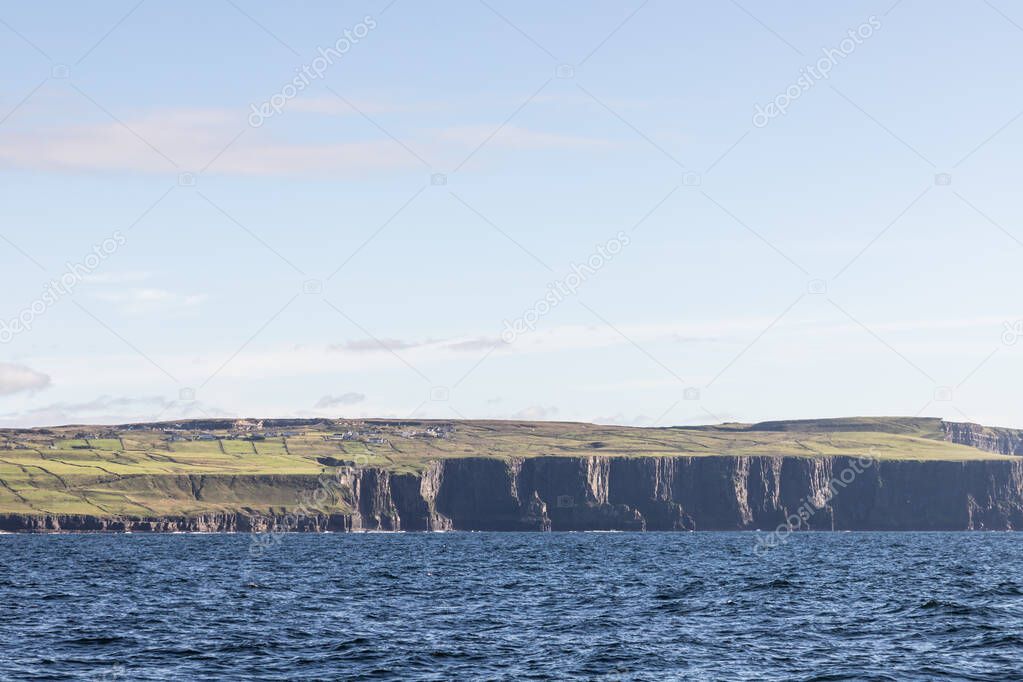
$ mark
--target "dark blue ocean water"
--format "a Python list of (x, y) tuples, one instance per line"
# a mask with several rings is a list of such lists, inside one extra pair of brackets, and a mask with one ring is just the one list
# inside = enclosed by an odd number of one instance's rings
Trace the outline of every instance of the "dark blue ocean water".
[(642, 534), (447, 534), (290, 535), (252, 557), (250, 535), (0, 535), (0, 673), (3, 679), (61, 680), (504, 679), (668, 680), (1023, 679), (1023, 535), (1004, 533), (810, 533), (793, 535), (787, 543), (758, 555), (752, 533)]

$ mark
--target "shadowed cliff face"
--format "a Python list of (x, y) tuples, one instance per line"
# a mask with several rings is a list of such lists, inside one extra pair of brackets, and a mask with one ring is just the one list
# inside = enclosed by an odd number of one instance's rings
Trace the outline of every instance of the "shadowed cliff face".
[[(523, 530), (772, 530), (785, 523), (799, 529), (834, 530), (943, 530), (1010, 529), (1023, 527), (1023, 461), (932, 462), (863, 460), (855, 458), (735, 457), (587, 458), (540, 458), (505, 462), (478, 458), (437, 462), (423, 476), (399, 475), (404, 489), (402, 496), (380, 496), (376, 487), (370, 497), (383, 507), (371, 510), (355, 527), (388, 528), (386, 524), (374, 525), (374, 518), (395, 515), (401, 529)], [(363, 477), (380, 485), (381, 474), (364, 472)], [(418, 496), (411, 484), (419, 481)]]
[(968, 423), (947, 422), (943, 421), (942, 426), (946, 440), (953, 443), (970, 446), (986, 451), (1009, 455), (1023, 455), (1023, 430), (983, 426), (978, 424)]
[(544, 457), (509, 460), (474, 458), (435, 461), (419, 474), (397, 474), (373, 468), (342, 470), (338, 477), (342, 502), (350, 512), (308, 513), (287, 519), (282, 515), (227, 513), (148, 519), (107, 518), (98, 516), (0, 515), (0, 529), (12, 531), (94, 530), (177, 531), (478, 530), (773, 530), (783, 525), (802, 530), (946, 530), (1013, 529), (1023, 527), (1023, 461), (881, 461), (852, 458), (746, 457), (671, 457), (623, 458), (593, 457)]

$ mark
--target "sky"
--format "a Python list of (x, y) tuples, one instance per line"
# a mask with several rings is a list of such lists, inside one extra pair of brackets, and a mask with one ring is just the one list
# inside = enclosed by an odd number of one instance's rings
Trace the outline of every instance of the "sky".
[(554, 3), (499, 0), (276, 3), (248, 0), (175, 3), (127, 2), (5, 4), (0, 19), (0, 426), (29, 426), (225, 416), (546, 419), (649, 426), (861, 415), (921, 415), (1023, 428), (1016, 387), (1023, 365), (1019, 264), (1023, 249), (1018, 173), (1023, 118), (1023, 8), (1004, 0), (913, 0), (836, 3), (609, 1)]

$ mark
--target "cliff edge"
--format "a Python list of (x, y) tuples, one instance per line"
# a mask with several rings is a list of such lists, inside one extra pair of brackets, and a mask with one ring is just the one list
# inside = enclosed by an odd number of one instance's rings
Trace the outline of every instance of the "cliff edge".
[[(418, 472), (398, 472), (377, 468), (340, 467), (306, 484), (300, 503), (266, 511), (248, 509), (187, 515), (0, 514), (0, 531), (230, 531), (234, 532), (400, 530), (560, 531), (599, 530), (772, 530), (786, 525), (794, 529), (831, 530), (1010, 530), (1023, 527), (1023, 460), (899, 461), (844, 457), (811, 458), (800, 457), (740, 456), (598, 457), (466, 458), (434, 461)], [(209, 481), (209, 491), (230, 490), (230, 481)]]

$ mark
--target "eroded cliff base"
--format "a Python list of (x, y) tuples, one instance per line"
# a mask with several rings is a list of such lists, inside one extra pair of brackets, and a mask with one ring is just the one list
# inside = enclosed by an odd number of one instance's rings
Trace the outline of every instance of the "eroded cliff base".
[[(1011, 530), (1023, 527), (1023, 460), (904, 461), (851, 457), (704, 456), (594, 457), (470, 458), (437, 460), (414, 472), (398, 472), (382, 468), (343, 466), (297, 482), (285, 476), (252, 480), (243, 477), (213, 476), (190, 482), (198, 500), (223, 510), (181, 515), (151, 515), (18, 513), (0, 514), (0, 530), (10, 532), (310, 532), (466, 530), (471, 531), (631, 531), (774, 530), (782, 526), (797, 530)], [(230, 507), (232, 491), (242, 488), (258, 496), (261, 485), (266, 498), (280, 501), (272, 508)]]

